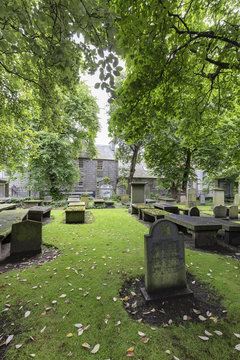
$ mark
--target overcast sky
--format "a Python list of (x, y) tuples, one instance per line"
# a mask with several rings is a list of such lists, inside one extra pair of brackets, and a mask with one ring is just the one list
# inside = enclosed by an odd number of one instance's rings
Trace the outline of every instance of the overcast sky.
[(98, 75), (98, 71), (95, 75), (81, 75), (81, 80), (83, 80), (89, 87), (91, 91), (93, 96), (95, 97), (100, 110), (98, 115), (100, 124), (100, 130), (97, 135), (96, 142), (96, 144), (105, 145), (110, 144), (108, 143), (112, 140), (108, 136), (108, 122), (107, 124), (108, 116), (109, 105), (108, 102), (108, 94), (103, 90), (101, 88), (97, 89), (94, 88), (95, 83), (100, 82)]

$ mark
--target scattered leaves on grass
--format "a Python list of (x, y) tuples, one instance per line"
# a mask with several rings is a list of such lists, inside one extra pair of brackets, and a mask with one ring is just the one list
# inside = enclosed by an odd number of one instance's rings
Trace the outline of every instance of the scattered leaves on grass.
[(145, 337), (146, 336), (145, 333), (144, 333), (140, 331), (138, 331), (138, 335), (142, 337)]
[(58, 297), (60, 298), (64, 298), (68, 295), (65, 294), (62, 294)]
[(233, 334), (238, 338), (240, 338), (240, 334), (236, 333)]
[(89, 349), (92, 347), (86, 342), (85, 341), (82, 345), (82, 347)]
[(198, 319), (199, 317), (199, 320), (204, 321), (208, 320), (204, 317), (205, 316), (199, 315)]
[(116, 302), (117, 300), (117, 298), (115, 297), (113, 297), (113, 301)]
[(235, 346), (235, 349), (239, 351), (240, 351), (240, 344), (239, 344)]
[(145, 337), (141, 337), (141, 341), (144, 343), (148, 343), (149, 339), (150, 338)]
[(73, 336), (73, 334), (72, 333), (68, 333), (66, 336), (69, 338)]
[(100, 344), (96, 344), (92, 350), (91, 353), (94, 354), (98, 352), (100, 347)]
[(22, 347), (22, 344), (19, 344), (15, 345), (15, 348), (18, 349)]

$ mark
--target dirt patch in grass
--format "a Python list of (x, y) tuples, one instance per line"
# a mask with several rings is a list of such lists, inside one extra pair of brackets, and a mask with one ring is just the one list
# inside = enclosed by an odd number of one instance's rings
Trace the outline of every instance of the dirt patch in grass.
[(42, 248), (42, 252), (39, 254), (26, 256), (23, 258), (19, 258), (13, 259), (7, 258), (2, 262), (0, 264), (0, 274), (2, 274), (7, 272), (11, 270), (22, 269), (28, 266), (38, 265), (42, 265), (44, 263), (49, 262), (55, 259), (62, 253), (52, 246), (48, 245), (43, 245)]
[(191, 274), (187, 273), (187, 282), (188, 286), (193, 292), (194, 296), (169, 299), (157, 302), (147, 303), (143, 297), (140, 288), (144, 287), (144, 277), (135, 278), (130, 280), (125, 283), (120, 293), (125, 309), (132, 318), (137, 321), (159, 327), (168, 327), (172, 324), (183, 327), (187, 327), (190, 322), (200, 322), (205, 321), (206, 323), (212, 321), (216, 322), (226, 314), (226, 310), (221, 304), (221, 297), (213, 292), (206, 284), (201, 283), (194, 278)]

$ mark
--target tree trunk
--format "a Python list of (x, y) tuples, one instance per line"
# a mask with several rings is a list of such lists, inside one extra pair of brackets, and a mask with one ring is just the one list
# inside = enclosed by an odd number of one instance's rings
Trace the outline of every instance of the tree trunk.
[(132, 146), (133, 153), (131, 161), (130, 170), (128, 180), (128, 191), (127, 191), (130, 196), (131, 194), (131, 183), (132, 183), (135, 170), (137, 159), (138, 153), (142, 145), (142, 142), (137, 143), (139, 144), (133, 145), (133, 148)]
[(191, 163), (191, 153), (190, 149), (187, 149), (186, 158), (185, 167), (183, 176), (182, 187), (182, 191), (184, 191), (186, 193), (188, 178), (189, 178)]
[(171, 195), (172, 198), (176, 199), (178, 194), (178, 190), (174, 183), (173, 183), (170, 189)]

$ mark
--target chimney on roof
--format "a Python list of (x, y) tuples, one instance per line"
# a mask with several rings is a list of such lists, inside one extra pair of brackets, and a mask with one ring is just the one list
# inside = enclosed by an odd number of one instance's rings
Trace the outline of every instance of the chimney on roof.
[(115, 153), (115, 145), (113, 141), (112, 140), (109, 144), (112, 151)]

